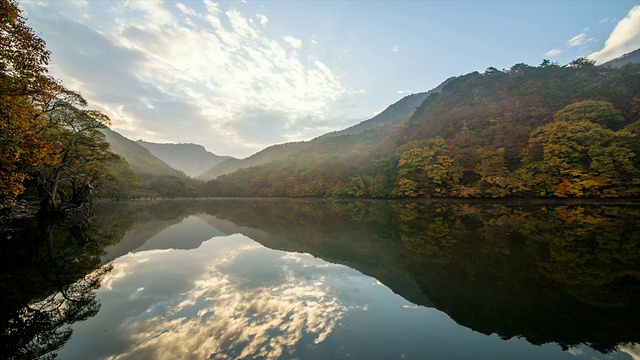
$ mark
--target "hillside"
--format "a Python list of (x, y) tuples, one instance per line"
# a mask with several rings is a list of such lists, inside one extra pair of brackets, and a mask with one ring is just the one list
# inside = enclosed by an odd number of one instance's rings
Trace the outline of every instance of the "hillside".
[(102, 130), (113, 152), (125, 158), (129, 164), (132, 170), (138, 174), (148, 173), (157, 176), (169, 175), (173, 176), (184, 177), (185, 174), (173, 168), (157, 157), (144, 147), (112, 130), (108, 129)]
[(235, 158), (228, 156), (218, 156), (206, 150), (203, 146), (194, 144), (163, 144), (147, 142), (142, 140), (138, 140), (135, 142), (148, 150), (154, 155), (175, 169), (182, 171), (187, 175), (195, 178), (211, 168), (223, 162)]
[(374, 128), (384, 124), (397, 122), (411, 115), (422, 102), (431, 95), (439, 93), (446, 84), (454, 78), (449, 78), (433, 89), (429, 91), (410, 95), (404, 97), (395, 103), (389, 106), (382, 112), (370, 119), (362, 122), (343, 130), (328, 133), (320, 137), (328, 137), (352, 134), (357, 134)]
[(483, 73), (475, 72), (449, 80), (439, 93), (429, 96), (407, 120), (355, 134), (323, 137), (310, 142), (296, 152), (274, 162), (225, 176), (209, 186), (212, 195), (218, 194), (244, 196), (321, 196), (395, 198), (422, 197), (605, 197), (640, 196), (640, 191), (640, 131), (640, 65), (631, 64), (618, 68), (595, 66), (587, 60), (579, 59), (565, 66), (544, 61), (540, 66), (517, 64), (507, 70), (488, 69)]
[(261, 151), (244, 159), (236, 159), (232, 158), (214, 166), (197, 177), (199, 179), (207, 181), (208, 180), (215, 179), (220, 176), (232, 173), (240, 169), (248, 168), (265, 164), (300, 150), (303, 146), (304, 142), (293, 142), (291, 143), (281, 144), (268, 147)]

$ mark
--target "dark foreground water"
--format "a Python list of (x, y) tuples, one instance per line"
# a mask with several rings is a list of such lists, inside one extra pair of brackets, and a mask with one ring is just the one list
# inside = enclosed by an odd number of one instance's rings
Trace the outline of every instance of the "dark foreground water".
[(206, 200), (100, 204), (89, 224), (38, 223), (29, 219), (13, 225), (23, 230), (3, 231), (0, 256), (1, 328), (1, 358), (30, 358), (57, 354), (60, 359), (498, 359), (640, 359), (640, 273), (640, 207), (620, 204), (589, 205), (432, 202), (415, 203), (264, 200)]

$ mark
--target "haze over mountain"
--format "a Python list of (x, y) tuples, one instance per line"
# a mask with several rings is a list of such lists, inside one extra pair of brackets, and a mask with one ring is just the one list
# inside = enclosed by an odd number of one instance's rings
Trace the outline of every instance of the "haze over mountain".
[(109, 143), (113, 152), (125, 158), (133, 171), (139, 175), (146, 173), (156, 176), (170, 175), (173, 176), (184, 177), (185, 174), (175, 169), (154, 155), (144, 147), (114, 131), (109, 129), (103, 129), (102, 131), (105, 135), (106, 139)]
[(210, 168), (223, 162), (234, 158), (230, 156), (220, 156), (207, 151), (202, 145), (192, 144), (173, 144), (167, 143), (163, 144), (148, 142), (141, 140), (137, 140), (136, 143), (144, 147), (157, 157), (172, 167), (183, 172), (189, 176), (194, 178), (202, 174)]
[(291, 154), (303, 148), (305, 142), (295, 142), (291, 143), (281, 144), (270, 146), (244, 159), (236, 159), (232, 158), (212, 167), (201, 174), (197, 178), (206, 181), (214, 179), (220, 176), (232, 173), (240, 169), (266, 164), (270, 162)]

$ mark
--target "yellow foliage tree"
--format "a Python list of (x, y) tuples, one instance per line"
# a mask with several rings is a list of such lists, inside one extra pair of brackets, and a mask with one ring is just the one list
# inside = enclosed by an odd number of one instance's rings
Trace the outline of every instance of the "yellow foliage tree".
[(16, 197), (24, 191), (23, 181), (28, 177), (29, 172), (39, 165), (55, 163), (57, 156), (57, 147), (41, 138), (47, 126), (45, 119), (40, 118), (42, 106), (60, 86), (53, 78), (47, 75), (47, 66), (49, 59), (49, 53), (45, 48), (45, 42), (34, 34), (26, 24), (14, 0), (1, 0), (0, 5), (0, 208), (10, 207), (14, 204)]

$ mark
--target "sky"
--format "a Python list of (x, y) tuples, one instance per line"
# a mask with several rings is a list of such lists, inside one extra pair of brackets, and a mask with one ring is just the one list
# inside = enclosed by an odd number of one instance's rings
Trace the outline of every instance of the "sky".
[(595, 1), (529, 1), (525, 0), (481, 1), (274, 1), (51, 0), (23, 0), (18, 3), (33, 30), (46, 41), (51, 54), (50, 72), (68, 88), (81, 92), (91, 107), (111, 117), (112, 129), (133, 140), (167, 143), (197, 143), (216, 154), (243, 158), (274, 144), (308, 140), (331, 131), (340, 130), (370, 118), (408, 94), (428, 91), (450, 77), (490, 68), (507, 69), (518, 62), (537, 66), (545, 58), (563, 65), (582, 56), (601, 63), (640, 48), (640, 1), (617, 0)]

